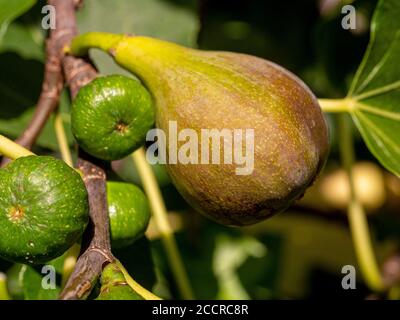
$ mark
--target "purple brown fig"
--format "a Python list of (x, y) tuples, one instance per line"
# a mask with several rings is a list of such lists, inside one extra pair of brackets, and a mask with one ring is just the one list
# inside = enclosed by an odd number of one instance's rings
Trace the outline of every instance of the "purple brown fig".
[[(178, 132), (183, 129), (193, 129), (197, 136), (198, 155), (189, 153), (199, 164), (171, 163), (171, 154), (167, 154), (167, 168), (174, 184), (186, 200), (194, 207), (209, 217), (223, 224), (240, 226), (254, 224), (282, 211), (302, 195), (313, 182), (326, 160), (329, 147), (327, 125), (315, 96), (301, 80), (285, 69), (271, 62), (249, 55), (225, 52), (195, 50), (149, 37), (96, 33), (88, 33), (75, 38), (71, 47), (71, 53), (78, 55), (86, 54), (89, 48), (94, 47), (102, 49), (112, 54), (116, 62), (139, 77), (151, 92), (156, 103), (156, 125), (166, 133), (167, 148), (169, 146), (170, 124), (176, 122)], [(231, 164), (225, 161), (226, 149), (221, 147), (220, 164), (206, 164), (202, 160), (202, 129), (218, 129), (214, 133), (231, 132), (243, 146), (235, 145), (244, 156), (251, 147), (250, 138), (246, 147), (246, 133), (254, 132), (254, 167), (247, 166), (248, 171), (237, 170), (244, 166), (232, 160)], [(178, 140), (177, 151), (191, 139)], [(221, 142), (221, 146), (230, 141), (228, 133)], [(242, 137), (234, 130), (242, 129)], [(215, 149), (217, 144), (210, 143)]]

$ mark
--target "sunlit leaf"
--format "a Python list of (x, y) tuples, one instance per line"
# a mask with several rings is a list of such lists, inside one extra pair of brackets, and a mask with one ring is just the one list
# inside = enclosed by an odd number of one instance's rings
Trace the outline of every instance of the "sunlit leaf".
[(400, 176), (400, 59), (400, 2), (396, 0), (381, 0), (376, 8), (371, 25), (371, 37), (367, 51), (354, 79), (348, 95), (350, 103), (352, 116), (366, 143), (372, 153), (387, 169)]

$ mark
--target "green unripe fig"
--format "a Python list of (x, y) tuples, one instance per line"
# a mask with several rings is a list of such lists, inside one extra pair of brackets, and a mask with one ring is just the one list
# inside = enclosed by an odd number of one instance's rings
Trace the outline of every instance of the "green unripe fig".
[(127, 283), (123, 274), (115, 263), (109, 263), (104, 269), (101, 276), (101, 286), (100, 293), (96, 300), (145, 300), (141, 296), (132, 289)]
[(108, 181), (107, 184), (107, 195), (109, 211), (111, 233), (112, 245), (115, 248), (128, 246), (143, 235), (147, 228), (150, 218), (150, 211), (147, 199), (145, 195), (139, 187), (129, 183)]
[(7, 270), (7, 289), (9, 294), (13, 300), (24, 300), (24, 289), (22, 281), (22, 275), (24, 271), (24, 267), (25, 269), (27, 267), (22, 264), (14, 264), (12, 267)]
[(74, 100), (71, 115), (72, 132), (81, 148), (91, 155), (104, 160), (116, 160), (125, 157), (144, 144), (147, 131), (151, 129), (154, 123), (154, 111), (152, 99), (148, 91), (136, 80), (125, 76), (115, 75), (99, 77), (80, 89), (79, 93)]
[[(109, 52), (118, 64), (137, 75), (147, 87), (155, 98), (156, 112), (156, 125), (166, 133), (167, 153), (167, 169), (175, 186), (189, 203), (214, 220), (229, 225), (251, 225), (285, 209), (305, 192), (306, 188), (310, 186), (325, 163), (329, 149), (327, 125), (315, 96), (301, 80), (285, 69), (271, 62), (249, 55), (225, 52), (195, 50), (149, 37), (121, 35), (102, 33), (88, 33), (73, 39), (70, 52), (77, 55), (86, 54), (89, 48), (96, 47)], [(175, 121), (178, 133), (183, 129), (191, 129), (198, 138), (196, 145), (198, 152), (189, 163), (171, 161), (171, 156), (190, 140), (178, 141), (177, 147), (169, 143), (176, 140), (170, 130), (170, 123)], [(238, 138), (237, 150), (246, 156), (247, 150), (250, 156), (245, 158), (246, 162), (240, 163), (240, 157), (234, 157), (235, 161), (225, 161), (226, 149), (217, 150), (215, 142), (202, 151), (202, 135), (204, 129), (215, 130), (211, 136), (225, 146), (223, 131), (228, 132), (227, 141)], [(221, 161), (217, 164), (212, 164), (211, 155), (215, 146)], [(238, 137), (235, 133), (242, 129), (242, 135)], [(247, 169), (238, 174), (237, 168)]]
[(19, 158), (0, 170), (0, 256), (10, 261), (28, 264), (43, 263), (61, 255), (73, 244), (77, 241), (82, 234), (88, 222), (88, 195), (83, 181), (78, 172), (71, 168), (62, 161), (48, 156), (29, 156)]

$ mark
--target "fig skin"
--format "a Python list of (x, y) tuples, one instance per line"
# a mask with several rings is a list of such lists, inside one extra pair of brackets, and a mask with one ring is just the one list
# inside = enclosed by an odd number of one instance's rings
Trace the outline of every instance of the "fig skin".
[(150, 93), (136, 80), (122, 75), (110, 75), (97, 78), (81, 88), (74, 100), (71, 115), (71, 123), (72, 133), (82, 149), (93, 156), (105, 160), (116, 160), (125, 157), (141, 146), (145, 141), (146, 134), (154, 125), (154, 109)]
[(236, 175), (236, 164), (211, 165), (207, 164), (186, 165), (180, 164), (167, 164), (167, 169), (175, 186), (190, 204), (209, 217), (223, 224), (239, 226), (254, 224), (284, 210), (304, 193), (314, 180), (326, 161), (329, 148), (327, 125), (316, 98), (307, 86), (297, 77), (283, 68), (269, 61), (249, 55), (225, 52), (195, 50), (153, 38), (99, 33), (90, 33), (75, 38), (71, 47), (71, 54), (84, 55), (91, 46), (108, 51), (121, 66), (137, 75), (143, 81), (155, 98), (156, 110), (156, 125), (166, 133), (168, 142), (168, 126), (170, 119), (177, 122), (178, 130), (190, 128), (195, 130), (200, 138), (200, 129), (254, 129), (254, 171), (249, 175)]
[(81, 237), (89, 220), (89, 208), (87, 191), (79, 173), (60, 160), (49, 156), (28, 156), (16, 159), (0, 170), (0, 232), (2, 236), (0, 240), (0, 256), (10, 261), (31, 264), (45, 263), (61, 255)]
[(129, 246), (138, 239), (143, 236), (148, 226), (151, 214), (147, 198), (140, 188), (133, 184), (129, 183), (113, 181), (107, 181), (107, 196), (109, 212), (112, 246), (114, 248), (120, 248)]

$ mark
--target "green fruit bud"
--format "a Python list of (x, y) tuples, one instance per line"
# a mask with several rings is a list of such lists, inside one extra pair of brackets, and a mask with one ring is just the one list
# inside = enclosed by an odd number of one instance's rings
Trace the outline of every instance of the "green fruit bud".
[(124, 247), (130, 245), (136, 240), (144, 235), (148, 225), (150, 217), (150, 211), (147, 199), (141, 189), (134, 185), (129, 183), (119, 182), (107, 182), (107, 195), (109, 211), (111, 232), (112, 244), (113, 248)]
[(19, 158), (0, 170), (0, 235), (0, 256), (13, 262), (30, 263), (43, 263), (59, 256), (78, 240), (82, 234), (88, 222), (88, 197), (86, 189), (80, 175), (62, 161), (49, 156), (29, 156), (27, 157)]
[(149, 93), (137, 80), (123, 76), (115, 75), (98, 78), (81, 88), (73, 103), (71, 115), (72, 132), (81, 148), (91, 155), (104, 160), (116, 160), (125, 157), (144, 144), (147, 131), (151, 129), (154, 123), (154, 113), (152, 99)]
[(103, 271), (101, 277), (101, 286), (100, 293), (96, 300), (144, 300), (141, 296), (132, 289), (127, 283), (123, 274), (120, 270), (116, 264), (112, 263), (106, 266)]

